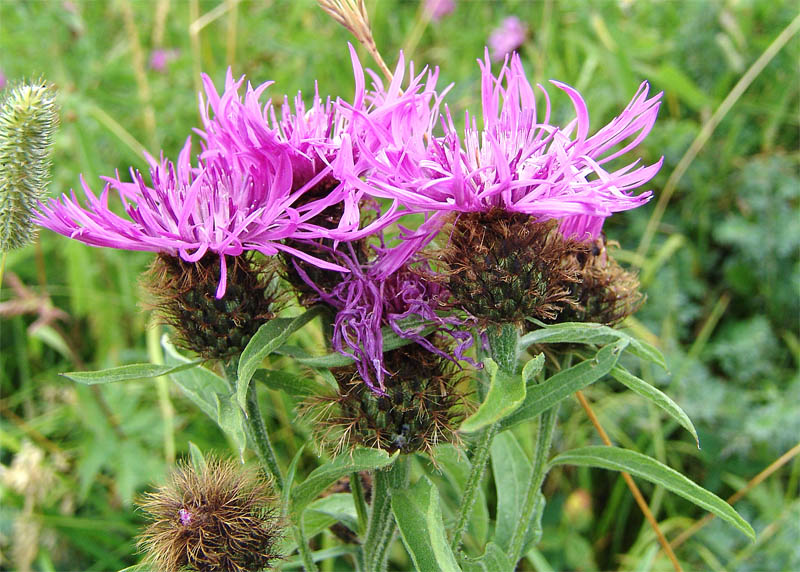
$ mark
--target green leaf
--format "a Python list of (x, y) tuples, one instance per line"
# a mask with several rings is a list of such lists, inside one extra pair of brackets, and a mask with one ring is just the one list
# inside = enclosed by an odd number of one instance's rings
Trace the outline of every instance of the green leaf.
[(544, 368), (545, 362), (545, 357), (544, 353), (540, 353), (527, 362), (523, 368), (522, 377), (526, 385), (530, 383)]
[(147, 363), (126, 365), (97, 371), (85, 372), (69, 372), (60, 374), (80, 384), (91, 385), (104, 384), (130, 380), (152, 378), (189, 369), (198, 365), (202, 361), (189, 361), (176, 366), (162, 365)]
[(325, 390), (325, 386), (307, 377), (278, 370), (273, 370), (259, 369), (253, 375), (253, 379), (266, 385), (269, 389), (283, 391), (293, 397), (300, 399), (313, 395), (320, 394)]
[(632, 374), (622, 366), (617, 365), (610, 372), (615, 379), (636, 393), (652, 402), (671, 416), (695, 438), (698, 448), (700, 447), (699, 438), (692, 422), (686, 413), (671, 399), (665, 394), (658, 389)]
[(504, 432), (495, 436), (491, 446), (491, 460), (497, 496), (497, 509), (494, 541), (504, 552), (508, 550), (511, 538), (519, 521), (523, 502), (530, 484), (532, 468), (531, 463), (512, 432)]
[(242, 457), (247, 441), (245, 426), (244, 411), (234, 401), (233, 394), (226, 396), (215, 394), (216, 412), (216, 421), (219, 426), (232, 440), (238, 451), (240, 457)]
[[(183, 393), (203, 411), (210, 419), (217, 421), (217, 409), (215, 395), (226, 395), (230, 393), (230, 387), (226, 381), (212, 372), (202, 367), (195, 367), (190, 369), (174, 370), (169, 376), (171, 380), (181, 387)], [(169, 365), (192, 363), (188, 359), (180, 354), (169, 340), (165, 333), (162, 337), (162, 346), (165, 350), (165, 361)]]
[(340, 478), (353, 472), (373, 469), (389, 465), (397, 458), (398, 452), (390, 457), (386, 451), (363, 448), (357, 448), (352, 453), (340, 455), (333, 460), (314, 470), (303, 483), (293, 489), (290, 495), (291, 500), (290, 507), (292, 514), (297, 515), (301, 514), (305, 507), (330, 485)]
[[(351, 493), (334, 493), (310, 503), (304, 512), (303, 517), (304, 521), (313, 513), (318, 513), (326, 515), (343, 524), (356, 533), (358, 529), (357, 514)], [(304, 530), (309, 531), (308, 527), (304, 525)]]
[(475, 432), (504, 418), (514, 412), (523, 402), (526, 396), (526, 390), (524, 378), (520, 375), (511, 375), (500, 369), (493, 359), (487, 357), (484, 361), (484, 368), (490, 379), (490, 385), (486, 398), (476, 411), (463, 422), (459, 430), (463, 432)]
[(594, 358), (588, 359), (566, 370), (560, 372), (539, 384), (529, 384), (524, 402), (515, 412), (501, 422), (501, 430), (507, 429), (519, 423), (533, 419), (543, 412), (552, 407), (575, 392), (584, 388), (608, 374), (617, 362), (621, 353), (628, 345), (628, 340), (622, 339), (600, 349)]
[(477, 558), (466, 558), (462, 568), (465, 572), (487, 572), (510, 571), (515, 569), (514, 563), (510, 561), (505, 553), (497, 544), (490, 542), (486, 547), (483, 555)]
[(447, 538), (442, 519), (438, 490), (426, 476), (422, 476), (415, 485), (407, 489), (394, 491), (391, 498), (392, 509), (404, 543), (412, 558), (416, 569), (421, 571), (434, 570), (446, 572), (460, 570)]
[[(442, 473), (451, 483), (455, 490), (457, 503), (460, 500), (469, 477), (472, 467), (470, 460), (460, 451), (451, 444), (442, 443), (438, 446), (436, 452), (436, 461), (442, 468)], [(490, 519), (487, 505), (486, 496), (482, 487), (479, 486), (471, 517), (468, 523), (468, 529), (478, 546), (484, 545), (488, 536), (489, 524)]]
[(207, 464), (203, 454), (199, 448), (191, 441), (188, 442), (189, 448), (191, 461), (194, 469), (198, 474), (202, 474), (205, 471)]
[(633, 475), (638, 476), (663, 487), (685, 498), (729, 523), (755, 541), (755, 534), (751, 526), (726, 502), (709, 491), (699, 486), (677, 471), (641, 453), (615, 447), (591, 446), (572, 450), (561, 454), (551, 460), (550, 465), (572, 465), (605, 468), (610, 470), (625, 471)]
[(261, 326), (242, 352), (238, 366), (236, 386), (236, 393), (238, 402), (242, 410), (246, 410), (247, 394), (250, 382), (254, 373), (261, 365), (264, 358), (284, 344), (291, 334), (298, 330), (318, 315), (324, 311), (324, 307), (320, 305), (311, 308), (299, 316), (292, 318), (276, 318)]
[(290, 494), (294, 481), (298, 464), (301, 458), (306, 444), (304, 443), (298, 450), (291, 462), (288, 468), (284, 484), (284, 488), (281, 492), (281, 506), (282, 516), (288, 515)]
[(550, 343), (569, 343), (603, 345), (610, 344), (617, 340), (627, 340), (629, 344), (628, 351), (667, 370), (666, 362), (662, 353), (655, 347), (621, 330), (617, 330), (601, 324), (568, 322), (559, 324), (547, 325), (539, 323), (541, 327), (521, 337), (518, 344), (521, 350), (535, 344)]

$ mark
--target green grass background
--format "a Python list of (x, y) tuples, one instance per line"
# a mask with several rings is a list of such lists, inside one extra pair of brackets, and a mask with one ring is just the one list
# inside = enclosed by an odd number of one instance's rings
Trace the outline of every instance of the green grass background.
[[(763, 65), (754, 65), (799, 13), (794, 2), (751, 1), (597, 2), (457, 2), (453, 14), (424, 26), (417, 1), (380, 0), (367, 2), (377, 44), (391, 68), (401, 48), (418, 64), (441, 67), (441, 86), (455, 82), (448, 104), (458, 112), (479, 106), (479, 59), (491, 30), (512, 14), (529, 26), (522, 56), (531, 81), (562, 80), (583, 92), (596, 130), (623, 108), (643, 78), (665, 94), (659, 120), (638, 152), (647, 162), (665, 156), (664, 167), (650, 185), (656, 196), (648, 206), (609, 219), (606, 234), (622, 244), (617, 258), (638, 268), (648, 300), (631, 325), (666, 352), (671, 374), (645, 370), (642, 375), (668, 393), (688, 412), (700, 432), (702, 448), (696, 450), (690, 436), (639, 398), (608, 381), (586, 392), (614, 442), (658, 458), (725, 498), (796, 445), (800, 433), (800, 341), (800, 216), (798, 39), (796, 33)], [(58, 377), (58, 372), (158, 359), (156, 330), (147, 333), (149, 314), (141, 309), (138, 279), (152, 255), (92, 248), (45, 231), (37, 244), (10, 254), (0, 296), (0, 461), (5, 467), (0, 481), (2, 569), (16, 569), (27, 561), (35, 570), (116, 570), (137, 562), (134, 538), (141, 520), (131, 499), (164, 475), (174, 454), (185, 456), (190, 439), (203, 450), (229, 451), (223, 434), (178, 392), (152, 380), (105, 386), (96, 392)], [(63, 122), (56, 140), (51, 195), (77, 187), (81, 172), (97, 191), (100, 175), (144, 166), (141, 149), (174, 157), (199, 120), (196, 95), (202, 70), (220, 86), (227, 67), (257, 83), (274, 79), (271, 97), (312, 92), (315, 80), (322, 94), (348, 96), (354, 87), (346, 42), (355, 40), (310, 1), (207, 2), (189, 1), (30, 2), (0, 1), (0, 69), (9, 80), (43, 75), (58, 87)], [(544, 536), (539, 552), (522, 562), (523, 569), (670, 569), (618, 474), (582, 469), (557, 469), (548, 477)], [(759, 533), (755, 543), (714, 521), (677, 550), (687, 570), (800, 570), (800, 460), (794, 458), (735, 505)], [(308, 429), (295, 421), (294, 401), (271, 391), (263, 403), (283, 467), (308, 437)], [(641, 486), (665, 532), (672, 538), (703, 515), (697, 508), (644, 482)], [(563, 407), (555, 444), (557, 451), (599, 441), (577, 402)], [(148, 68), (150, 53), (159, 46), (175, 52), (164, 73)], [(686, 172), (667, 187), (672, 193), (661, 218), (655, 205), (678, 165)], [(66, 315), (35, 329), (35, 319), (56, 307)], [(570, 106), (564, 97), (556, 97), (555, 119), (569, 119)], [(309, 471), (321, 461), (309, 446), (302, 470)], [(704, 128), (710, 135), (703, 146), (686, 153)], [(648, 250), (639, 248), (648, 227), (656, 233)], [(318, 548), (333, 544), (327, 532), (312, 540)], [(734, 86), (750, 73), (751, 82), (738, 97)], [(313, 347), (320, 339), (310, 332), (300, 341)], [(392, 561), (400, 568), (408, 558), (398, 552)], [(347, 561), (331, 560), (326, 569), (338, 569)], [(376, 67), (359, 47), (363, 65)], [(451, 512), (459, 499), (447, 498)]]

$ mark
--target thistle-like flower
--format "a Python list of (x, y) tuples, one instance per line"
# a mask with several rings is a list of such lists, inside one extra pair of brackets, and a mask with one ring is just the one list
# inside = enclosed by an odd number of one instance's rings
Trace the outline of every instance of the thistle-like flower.
[(274, 549), (281, 536), (281, 526), (275, 506), (276, 500), (268, 483), (254, 471), (232, 461), (224, 461), (211, 458), (200, 471), (188, 464), (179, 466), (171, 475), (167, 483), (155, 492), (145, 494), (140, 503), (150, 522), (140, 537), (139, 546), (146, 554), (145, 561), (163, 572), (195, 571), (222, 572), (245, 572), (269, 568), (272, 562), (280, 558)]
[[(379, 152), (371, 154), (372, 171), (365, 181), (353, 180), (353, 184), (377, 197), (393, 198), (409, 209), (433, 214), (427, 225), (435, 234), (449, 221), (446, 248), (437, 255), (448, 266), (450, 290), (479, 318), (495, 322), (522, 321), (528, 317), (551, 318), (573, 301), (567, 295), (570, 283), (581, 281), (575, 266), (577, 253), (588, 250), (591, 242), (600, 236), (604, 220), (611, 214), (640, 206), (649, 200), (651, 192), (633, 195), (632, 191), (652, 178), (662, 163), (640, 166), (638, 160), (610, 171), (605, 166), (637, 146), (653, 127), (661, 94), (648, 98), (648, 85), (644, 82), (630, 103), (617, 118), (590, 137), (588, 110), (579, 92), (560, 82), (552, 82), (570, 98), (577, 117), (563, 128), (550, 124), (551, 105), (548, 93), (539, 85), (545, 100), (543, 119), (538, 117), (534, 91), (516, 54), (505, 62), (497, 77), (492, 76), (488, 52), (481, 65), (483, 128), (478, 128), (476, 119), (468, 114), (462, 138), (446, 107), (442, 122), (443, 136), (436, 136), (432, 124), (417, 123), (417, 128), (385, 142)], [(528, 236), (545, 241), (537, 248), (522, 251), (508, 248), (504, 240), (512, 236), (522, 241)], [(513, 290), (519, 296), (513, 301), (505, 299)], [(564, 243), (555, 248), (552, 236)], [(549, 252), (558, 258), (541, 260)], [(555, 220), (559, 229), (544, 225)]]
[(24, 246), (34, 239), (36, 227), (32, 221), (37, 203), (45, 198), (50, 177), (51, 155), (54, 133), (58, 123), (58, 111), (55, 99), (55, 91), (42, 80), (29, 83), (22, 83), (7, 90), (0, 104), (0, 251), (4, 252)]

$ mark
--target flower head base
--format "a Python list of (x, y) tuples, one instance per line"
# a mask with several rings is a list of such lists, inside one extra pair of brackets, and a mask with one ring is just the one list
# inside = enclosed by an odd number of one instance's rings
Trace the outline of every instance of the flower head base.
[(304, 406), (322, 443), (330, 443), (337, 452), (360, 445), (366, 447), (407, 454), (419, 451), (431, 453), (436, 444), (443, 442), (459, 443), (456, 429), (465, 416), (467, 405), (466, 397), (458, 389), (459, 378), (455, 364), (414, 343), (386, 353), (384, 366), (393, 374), (387, 378), (384, 391), (380, 393), (373, 392), (354, 366), (332, 370), (340, 388), (336, 395), (316, 398)]
[[(287, 251), (321, 266), (341, 270), (339, 266), (315, 259), (281, 243), (282, 239), (294, 236), (313, 238), (324, 235), (326, 231), (307, 223), (313, 214), (293, 206), (299, 195), (291, 192), (292, 171), (287, 154), (278, 154), (258, 168), (241, 164), (233, 158), (220, 153), (204, 159), (198, 169), (190, 165), (191, 143), (188, 139), (175, 164), (162, 158), (159, 162), (150, 156), (152, 187), (148, 186), (139, 172), (132, 172), (134, 183), (106, 177), (107, 184), (100, 197), (96, 196), (82, 178), (83, 188), (88, 201), (87, 208), (82, 208), (74, 194), (41, 205), (36, 222), (51, 230), (91, 245), (162, 253), (194, 264), (209, 253), (219, 255), (220, 271), (216, 297), (221, 298), (226, 291), (227, 257), (238, 256), (251, 249), (270, 255)], [(109, 192), (116, 189), (129, 220), (118, 215), (109, 207)]]
[(276, 501), (268, 484), (252, 470), (232, 462), (211, 458), (203, 469), (197, 470), (189, 465), (182, 465), (171, 475), (168, 483), (153, 493), (146, 494), (140, 504), (150, 521), (139, 541), (140, 548), (146, 552), (146, 561), (163, 572), (176, 572), (188, 570), (216, 572), (244, 572), (269, 568), (271, 562), (281, 557), (274, 551), (281, 534), (277, 515), (273, 507)]
[(440, 280), (445, 282), (452, 295), (453, 304), (465, 310), (484, 323), (524, 322), (526, 318), (553, 319), (564, 309), (576, 304), (570, 289), (579, 279), (576, 257), (588, 249), (583, 243), (561, 237), (555, 221), (537, 222), (527, 215), (508, 212), (498, 208), (486, 213), (466, 213), (455, 217), (442, 233), (449, 240), (442, 249), (431, 254), (446, 264), (447, 270), (442, 272)]
[[(648, 99), (649, 86), (644, 82), (620, 116), (589, 137), (589, 116), (585, 102), (577, 91), (563, 83), (552, 83), (569, 96), (577, 117), (563, 128), (550, 124), (551, 105), (548, 93), (539, 85), (545, 102), (543, 117), (539, 117), (534, 90), (526, 78), (519, 56), (515, 54), (505, 62), (497, 77), (492, 76), (488, 54), (481, 63), (483, 127), (479, 128), (474, 117), (467, 116), (463, 138), (458, 132), (448, 111), (442, 124), (444, 135), (436, 138), (431, 130), (418, 130), (393, 141), (394, 148), (385, 149), (373, 157), (374, 172), (364, 184), (374, 195), (396, 199), (413, 210), (424, 211), (488, 212), (495, 208), (533, 216), (540, 222), (556, 218), (565, 237), (589, 241), (599, 236), (604, 220), (613, 213), (634, 208), (648, 202), (651, 192), (634, 196), (632, 191), (652, 178), (659, 169), (662, 161), (643, 167), (636, 161), (611, 171), (605, 168), (612, 161), (636, 147), (650, 131), (658, 111), (660, 94)], [(393, 159), (403, 155), (403, 162)]]
[(198, 354), (207, 359), (229, 359), (240, 354), (261, 325), (274, 318), (281, 309), (284, 297), (278, 292), (276, 262), (248, 252), (240, 256), (230, 257), (226, 264), (225, 277), (227, 288), (224, 298), (218, 299), (215, 295), (217, 280), (220, 274), (220, 258), (210, 254), (191, 264), (179, 258), (163, 255), (158, 256), (151, 267), (146, 285), (153, 299), (152, 304), (163, 322), (175, 328), (177, 344)]

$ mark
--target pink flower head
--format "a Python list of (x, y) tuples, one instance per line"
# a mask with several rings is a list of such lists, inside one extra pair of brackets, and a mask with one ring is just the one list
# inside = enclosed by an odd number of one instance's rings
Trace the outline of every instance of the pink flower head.
[(393, 198), (412, 210), (437, 213), (444, 211), (471, 212), (488, 211), (497, 207), (534, 216), (540, 221), (558, 219), (563, 236), (586, 240), (598, 237), (605, 219), (613, 213), (634, 208), (648, 201), (652, 193), (632, 194), (633, 190), (650, 180), (658, 172), (662, 161), (645, 167), (637, 160), (612, 170), (606, 170), (609, 163), (636, 147), (648, 134), (657, 116), (661, 94), (648, 98), (649, 86), (645, 81), (621, 114), (593, 135), (589, 136), (589, 115), (585, 102), (574, 88), (559, 82), (551, 82), (569, 97), (577, 117), (562, 128), (550, 123), (551, 106), (549, 95), (542, 86), (537, 86), (544, 98), (543, 118), (517, 54), (507, 59), (497, 77), (492, 75), (487, 51), (486, 59), (480, 63), (482, 73), (482, 129), (468, 113), (463, 137), (457, 130), (447, 108), (442, 123), (444, 135), (440, 138), (422, 129), (387, 144), (381, 152), (372, 156), (373, 172), (361, 185), (375, 196)]
[[(473, 361), (463, 355), (473, 342), (469, 329), (469, 320), (453, 315), (442, 316), (436, 311), (442, 309), (449, 294), (442, 285), (429, 279), (430, 269), (426, 267), (424, 273), (413, 270), (405, 263), (409, 255), (396, 249), (378, 248), (377, 258), (365, 264), (359, 263), (356, 253), (349, 243), (337, 252), (337, 259), (350, 270), (330, 293), (323, 291), (296, 265), (297, 270), (308, 284), (318, 292), (319, 299), (337, 310), (332, 341), (334, 350), (355, 360), (359, 374), (372, 391), (383, 395), (385, 391), (384, 381), (386, 374), (393, 375), (384, 367), (382, 327), (387, 326), (399, 337), (413, 341), (433, 353), (450, 360), (465, 359), (474, 365)], [(457, 341), (453, 356), (438, 348), (427, 338), (434, 333), (445, 333)]]
[(527, 28), (523, 22), (515, 16), (511, 16), (504, 19), (500, 26), (492, 31), (488, 39), (488, 43), (491, 55), (493, 61), (502, 61), (506, 56), (519, 48), (525, 42), (527, 33)]
[[(315, 212), (307, 206), (294, 206), (301, 192), (292, 192), (292, 174), (290, 160), (286, 153), (277, 154), (258, 166), (245, 166), (222, 153), (204, 158), (196, 169), (190, 165), (191, 140), (187, 139), (176, 164), (162, 158), (158, 161), (148, 155), (152, 187), (146, 184), (141, 173), (130, 169), (134, 182), (124, 182), (119, 178), (103, 178), (107, 183), (100, 197), (96, 196), (82, 177), (81, 181), (87, 202), (86, 208), (81, 207), (74, 193), (40, 204), (35, 222), (51, 230), (90, 245), (161, 253), (181, 258), (188, 262), (196, 262), (209, 252), (220, 255), (221, 273), (216, 297), (221, 298), (226, 290), (226, 256), (237, 256), (248, 250), (256, 250), (271, 256), (283, 250), (323, 268), (344, 271), (343, 267), (319, 260), (281, 243), (289, 237), (312, 239), (326, 236), (326, 231), (307, 222)], [(128, 219), (118, 215), (109, 207), (109, 194), (112, 189), (117, 192)]]
[(149, 63), (149, 67), (153, 70), (160, 73), (166, 73), (168, 64), (179, 56), (179, 51), (175, 49), (170, 49), (156, 48), (151, 53)]

